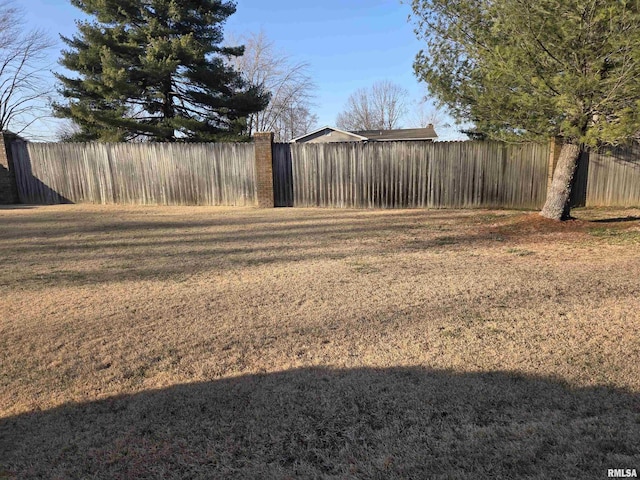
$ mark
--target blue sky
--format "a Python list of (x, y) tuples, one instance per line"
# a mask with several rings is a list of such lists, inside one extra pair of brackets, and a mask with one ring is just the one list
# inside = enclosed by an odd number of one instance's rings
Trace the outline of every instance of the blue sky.
[[(398, 0), (327, 0), (317, 3), (289, 0), (237, 0), (237, 11), (227, 22), (225, 32), (240, 35), (263, 31), (275, 44), (277, 48), (291, 56), (293, 60), (307, 62), (317, 86), (316, 109), (320, 125), (334, 125), (336, 117), (343, 107), (349, 95), (358, 88), (370, 86), (377, 81), (388, 79), (405, 87), (410, 93), (413, 105), (427, 93), (423, 84), (419, 84), (412, 71), (413, 59), (422, 46), (416, 38), (408, 18), (411, 6)], [(57, 39), (59, 34), (70, 36), (75, 32), (75, 20), (81, 17), (81, 12), (70, 4), (69, 0), (23, 0), (18, 2), (30, 13), (27, 25), (44, 29)], [(61, 45), (51, 51), (52, 68), (56, 69)], [(44, 135), (53, 128), (51, 124), (36, 127), (35, 134)], [(456, 135), (451, 131), (443, 133), (448, 138)], [(410, 126), (408, 118), (403, 126)]]

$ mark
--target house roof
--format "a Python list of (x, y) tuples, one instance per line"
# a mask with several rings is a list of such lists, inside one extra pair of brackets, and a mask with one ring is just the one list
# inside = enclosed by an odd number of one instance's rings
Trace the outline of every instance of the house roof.
[(408, 129), (384, 130), (371, 130), (350, 132), (365, 137), (369, 140), (376, 141), (412, 140), (432, 140), (438, 137), (432, 124), (429, 124), (426, 128)]
[(346, 135), (352, 136), (362, 141), (368, 140), (368, 138), (359, 134), (355, 132), (350, 132), (339, 129), (335, 127), (328, 126), (324, 126), (311, 132), (309, 132), (301, 136), (295, 138), (290, 141), (290, 143), (295, 143), (307, 137), (312, 136), (316, 134), (326, 130), (330, 130), (342, 133)]
[(341, 133), (345, 135), (351, 136), (361, 141), (399, 141), (422, 140), (435, 140), (438, 136), (432, 124), (424, 128), (406, 129), (384, 130), (348, 131), (339, 129), (335, 127), (325, 126), (291, 140), (291, 143), (297, 143), (309, 137), (313, 137), (322, 132), (329, 130)]

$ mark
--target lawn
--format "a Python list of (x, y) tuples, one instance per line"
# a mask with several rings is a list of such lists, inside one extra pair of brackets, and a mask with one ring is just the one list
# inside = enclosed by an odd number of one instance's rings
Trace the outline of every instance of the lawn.
[(555, 225), (532, 213), (514, 211), (259, 209), (196, 207), (64, 206), (0, 208), (0, 478), (189, 478), (360, 478), (607, 478), (607, 469), (640, 467), (640, 209), (581, 209), (574, 212), (578, 220)]

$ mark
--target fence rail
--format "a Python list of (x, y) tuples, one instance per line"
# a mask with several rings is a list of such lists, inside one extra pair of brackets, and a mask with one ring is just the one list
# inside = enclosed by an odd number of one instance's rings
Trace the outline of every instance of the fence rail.
[(127, 204), (202, 205), (256, 205), (256, 195), (254, 149), (253, 144), (173, 144), (151, 143), (146, 144), (70, 143), (35, 143), (15, 142), (12, 146), (12, 151), (20, 200), (24, 203), (51, 203), (78, 202)]

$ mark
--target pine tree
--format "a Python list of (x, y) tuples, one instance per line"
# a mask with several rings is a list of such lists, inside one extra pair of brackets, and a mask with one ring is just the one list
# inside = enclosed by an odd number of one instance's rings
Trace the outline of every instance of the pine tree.
[(634, 0), (414, 0), (412, 5), (417, 23), (416, 33), (427, 42), (427, 49), (419, 53), (414, 64), (416, 75), (428, 84), (430, 90), (459, 120), (474, 122), (475, 133), (498, 139), (533, 139), (559, 137), (565, 142), (542, 215), (559, 220), (569, 216), (568, 202), (573, 178), (580, 152), (590, 147), (627, 142), (640, 130), (640, 25), (640, 0)]
[(77, 22), (78, 32), (73, 38), (62, 37), (69, 48), (62, 52), (60, 64), (78, 76), (57, 75), (61, 85), (60, 94), (69, 101), (53, 106), (58, 115), (72, 120), (80, 129), (71, 139), (81, 141), (95, 140), (106, 141), (150, 140), (157, 141), (213, 141), (246, 139), (246, 117), (267, 107), (268, 97), (258, 86), (246, 84), (239, 73), (230, 68), (225, 59), (243, 54), (243, 47), (222, 47), (224, 21), (236, 11), (234, 2), (218, 0), (71, 0), (72, 4), (94, 17), (94, 21)]

